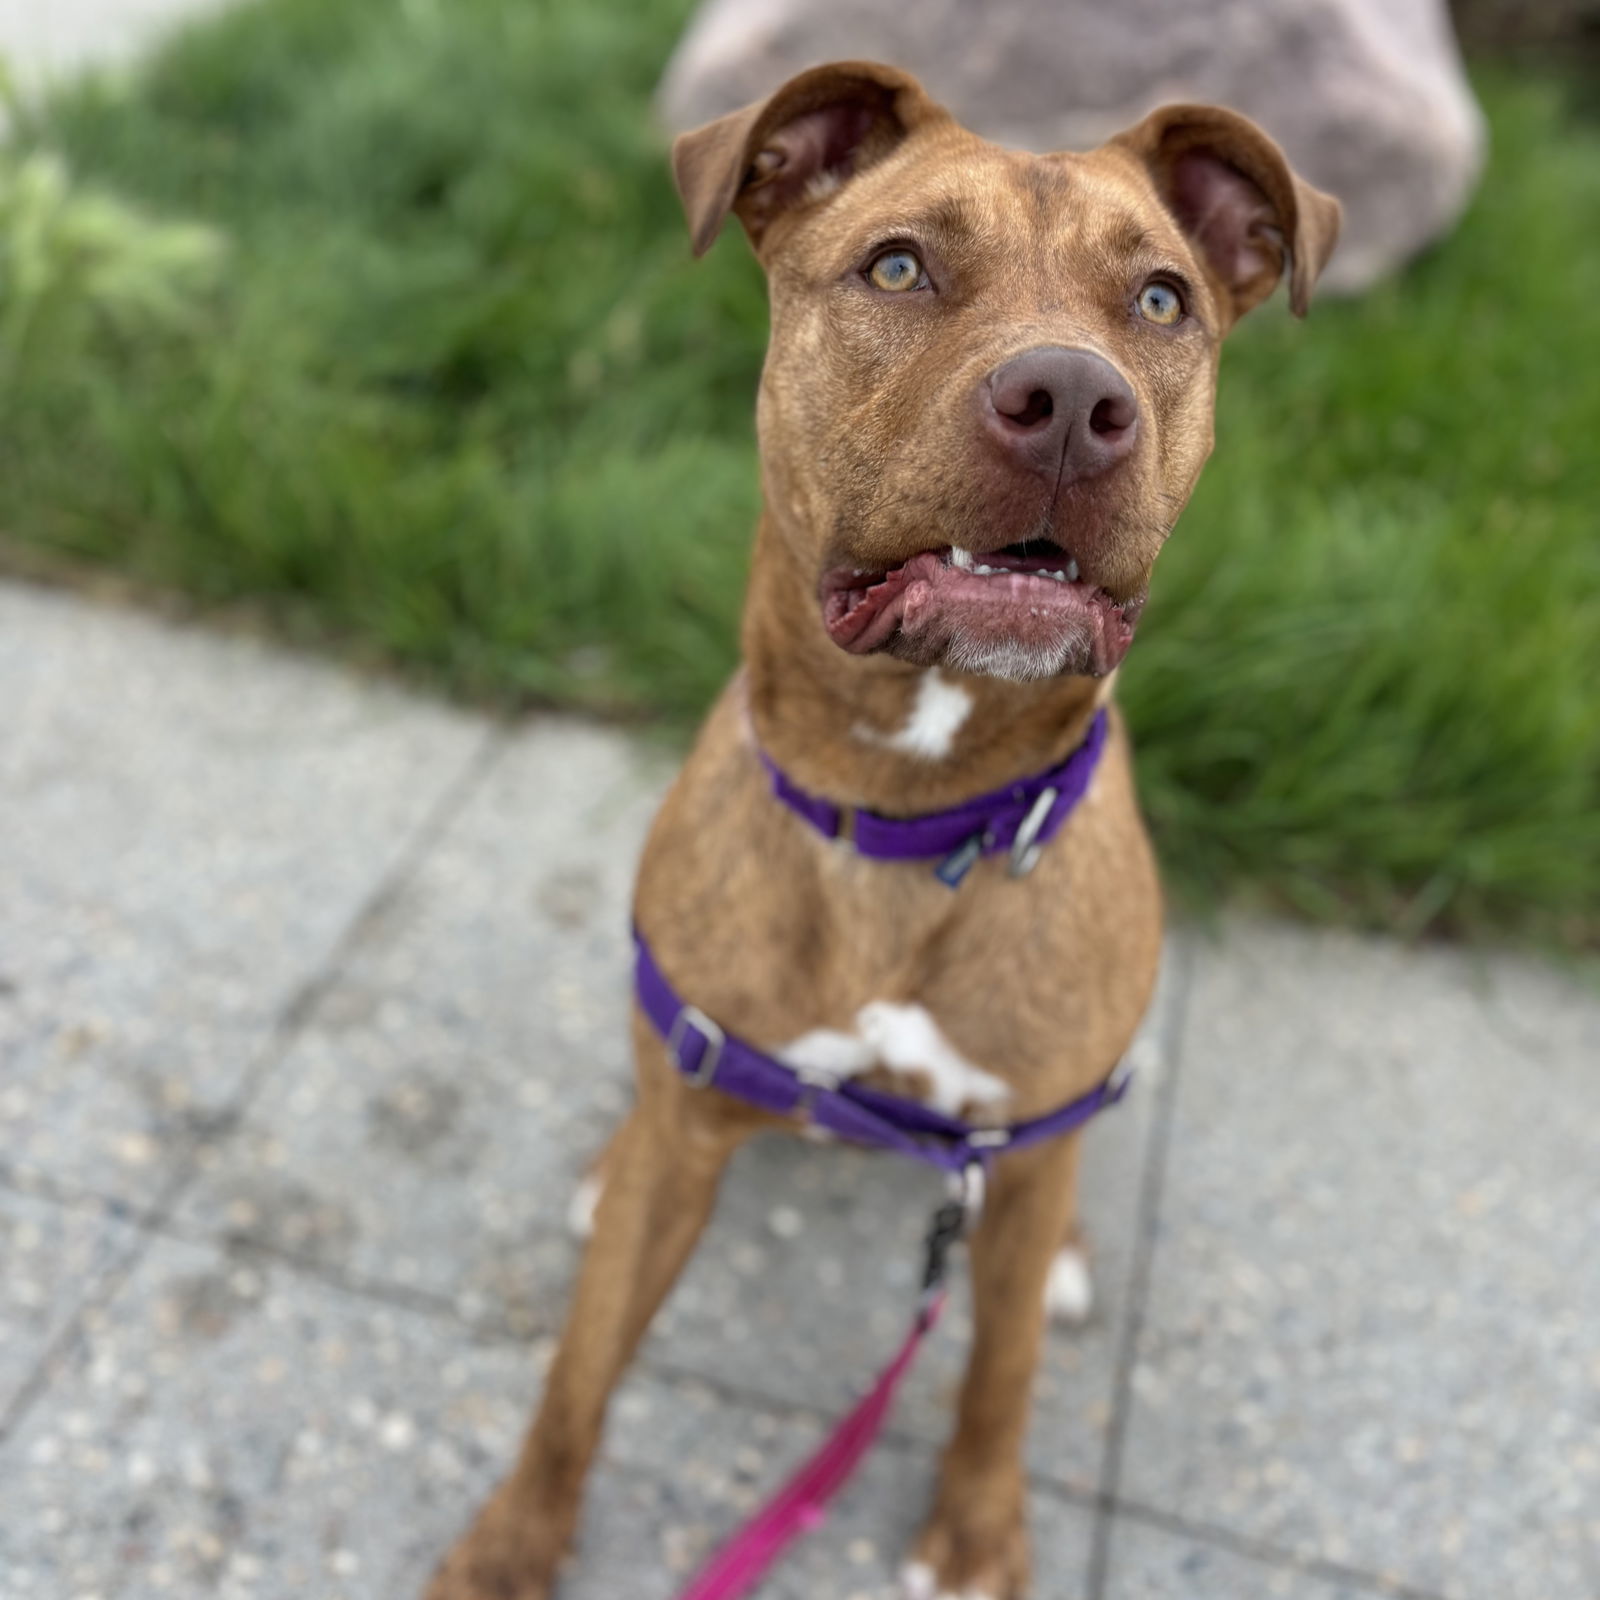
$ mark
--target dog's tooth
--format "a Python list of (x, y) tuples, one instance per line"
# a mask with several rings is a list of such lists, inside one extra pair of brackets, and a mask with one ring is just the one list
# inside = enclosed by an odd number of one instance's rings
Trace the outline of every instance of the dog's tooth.
[(973, 566), (972, 570), (978, 575), (985, 576), (994, 575), (1001, 570), (981, 563)]
[(952, 546), (950, 552), (951, 565), (958, 568), (969, 571), (974, 569), (974, 558), (971, 552), (961, 547)]
[(1071, 558), (1065, 570), (1066, 581), (1073, 582), (1078, 581), (1080, 572), (1079, 564), (1076, 558)]
[(1066, 573), (1062, 570), (1047, 571), (1046, 575), (1057, 581), (1066, 581)]

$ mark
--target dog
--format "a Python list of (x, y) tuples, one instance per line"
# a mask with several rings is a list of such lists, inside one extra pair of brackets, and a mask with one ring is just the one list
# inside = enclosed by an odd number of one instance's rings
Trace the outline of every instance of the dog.
[[(434, 1575), (428, 1600), (546, 1600), (568, 1547), (610, 1394), (706, 1223), (726, 1161), (753, 1132), (805, 1123), (703, 1081), (723, 1038), (749, 1041), (817, 1085), (863, 1081), (982, 1125), (1023, 1122), (1096, 1091), (1123, 1057), (1151, 997), (1161, 948), (1162, 898), (1112, 690), (1144, 605), (1153, 566), (1211, 450), (1218, 355), (1224, 335), (1284, 277), (1299, 315), (1338, 237), (1339, 204), (1298, 178), (1270, 138), (1241, 115), (1211, 106), (1166, 106), (1088, 154), (1032, 155), (994, 146), (964, 129), (903, 72), (851, 61), (802, 72), (764, 101), (678, 138), (672, 159), (696, 254), (707, 251), (731, 211), (768, 275), (772, 334), (756, 404), (763, 494), (742, 630), (742, 667), (715, 705), (654, 823), (638, 870), (635, 922), (679, 1009), (670, 1027), (634, 1006), (637, 1100), (597, 1166), (598, 1204), (572, 1307), (520, 1460)], [(1075, 1233), (1076, 1132), (996, 1155), (970, 1245), (975, 1338), (931, 1513), (905, 1568), (909, 1595), (1014, 1600), (1030, 1582), (1022, 1447), (1048, 1291), (1082, 1309), (1086, 1285)], [(1053, 839), (1016, 837), (1007, 856), (982, 832), (957, 864), (869, 858), (861, 829), (945, 812), (1071, 760), (1100, 727), (1092, 778)], [(681, 1048), (687, 1030), (699, 1041), (693, 1074)]]

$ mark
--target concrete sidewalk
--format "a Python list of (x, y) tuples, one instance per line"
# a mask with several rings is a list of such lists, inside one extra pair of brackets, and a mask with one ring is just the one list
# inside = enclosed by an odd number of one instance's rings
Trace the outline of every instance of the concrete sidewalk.
[[(153, 1595), (405, 1600), (513, 1450), (577, 1259), (561, 1218), (578, 1173), (625, 1102), (626, 895), (631, 862), (667, 768), (616, 732), (551, 718), (507, 728), (263, 648), (21, 586), (0, 598), (0, 1589), (4, 1600), (121, 1600)], [(1468, 1600), (1595, 1600), (1600, 1572), (1600, 998), (1535, 963), (1235, 923), (1216, 940), (1176, 936), (1136, 1098), (1092, 1135), (1085, 1209), (1098, 1253), (1100, 1308), (1084, 1332), (1051, 1335), (1030, 1447), (1040, 1595), (1055, 1600), (1331, 1600), (1383, 1594)], [(706, 1243), (618, 1399), (568, 1600), (666, 1600), (700, 1554), (773, 1486), (866, 1381), (901, 1334), (931, 1179), (890, 1159), (773, 1141), (740, 1159)], [(960, 1368), (965, 1317), (956, 1314), (924, 1360), (884, 1446), (831, 1520), (762, 1592), (791, 1600), (881, 1597), (922, 1509)]]

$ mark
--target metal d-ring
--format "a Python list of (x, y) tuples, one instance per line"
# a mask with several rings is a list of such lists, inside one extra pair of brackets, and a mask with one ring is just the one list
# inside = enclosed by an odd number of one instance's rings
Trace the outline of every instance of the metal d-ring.
[(973, 1159), (966, 1162), (959, 1172), (950, 1174), (951, 1199), (961, 1207), (962, 1219), (961, 1232), (963, 1236), (975, 1226), (982, 1214), (986, 1198), (987, 1182), (987, 1171), (981, 1159)]
[(1010, 850), (1009, 875), (1015, 878), (1025, 876), (1033, 869), (1043, 850), (1043, 842), (1037, 838), (1059, 797), (1060, 791), (1054, 787), (1049, 787), (1040, 792), (1017, 831)]

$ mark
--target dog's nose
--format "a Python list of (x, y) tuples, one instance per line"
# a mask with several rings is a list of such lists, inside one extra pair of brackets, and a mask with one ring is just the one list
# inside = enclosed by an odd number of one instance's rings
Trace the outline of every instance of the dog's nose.
[(984, 381), (981, 405), (986, 432), (1014, 459), (1040, 472), (1054, 474), (1059, 469), (1062, 482), (1091, 477), (1107, 470), (1131, 452), (1137, 431), (1138, 403), (1130, 384), (1110, 362), (1088, 349), (1041, 345), (1005, 362)]

